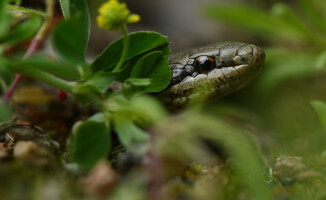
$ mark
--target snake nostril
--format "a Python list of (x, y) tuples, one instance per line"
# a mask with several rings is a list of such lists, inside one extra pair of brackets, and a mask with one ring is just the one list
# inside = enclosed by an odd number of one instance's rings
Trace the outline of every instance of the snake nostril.
[(230, 66), (235, 66), (236, 65), (234, 61), (232, 60), (228, 61), (225, 61), (224, 64), (225, 67)]
[(241, 64), (245, 64), (247, 61), (248, 60), (244, 57), (241, 57)]

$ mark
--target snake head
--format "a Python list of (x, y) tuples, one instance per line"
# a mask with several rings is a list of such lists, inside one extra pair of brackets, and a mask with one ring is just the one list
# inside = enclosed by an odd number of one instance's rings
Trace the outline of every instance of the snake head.
[(178, 54), (170, 59), (170, 64), (172, 75), (170, 86), (158, 95), (167, 103), (175, 105), (182, 105), (192, 99), (200, 98), (204, 96), (208, 99), (218, 98), (235, 91), (245, 86), (255, 78), (260, 72), (265, 60), (265, 52), (259, 47), (254, 45), (241, 43), (229, 42), (209, 46)]

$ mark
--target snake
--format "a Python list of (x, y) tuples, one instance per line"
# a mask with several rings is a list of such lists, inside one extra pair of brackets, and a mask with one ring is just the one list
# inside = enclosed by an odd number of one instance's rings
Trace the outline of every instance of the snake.
[(192, 100), (201, 98), (210, 99), (219, 98), (231, 93), (242, 88), (255, 79), (260, 72), (265, 61), (265, 54), (262, 48), (256, 45), (237, 42), (223, 42), (174, 54), (170, 56), (169, 61), (171, 72), (171, 79), (167, 88), (157, 94), (158, 98), (162, 100), (166, 104), (174, 106), (181, 106)]

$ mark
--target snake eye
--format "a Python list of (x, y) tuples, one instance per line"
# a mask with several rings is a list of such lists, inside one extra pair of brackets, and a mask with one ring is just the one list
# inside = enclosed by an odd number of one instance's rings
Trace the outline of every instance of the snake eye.
[(196, 70), (200, 73), (204, 73), (206, 74), (215, 68), (215, 59), (211, 57), (203, 56), (201, 56), (196, 59), (195, 64)]

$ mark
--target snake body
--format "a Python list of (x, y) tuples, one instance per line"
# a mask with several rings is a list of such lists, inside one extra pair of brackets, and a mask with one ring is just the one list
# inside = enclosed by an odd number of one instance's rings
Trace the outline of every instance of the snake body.
[(207, 99), (217, 98), (233, 92), (245, 86), (257, 76), (261, 70), (265, 60), (265, 52), (259, 47), (254, 45), (234, 42), (225, 42), (187, 51), (172, 55), (169, 60), (172, 76), (169, 86), (157, 95), (166, 104), (177, 106), (182, 105), (193, 99), (201, 98), (205, 97)]

